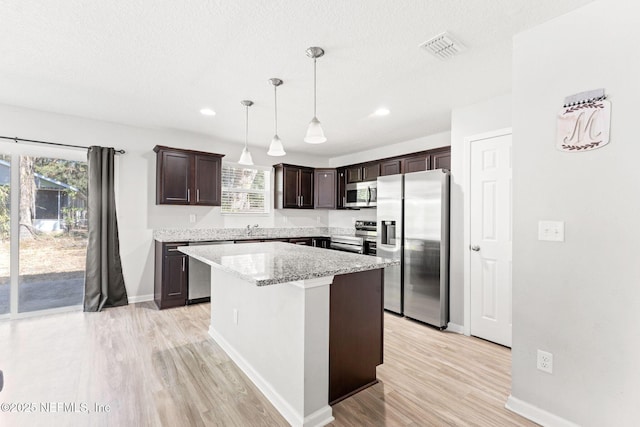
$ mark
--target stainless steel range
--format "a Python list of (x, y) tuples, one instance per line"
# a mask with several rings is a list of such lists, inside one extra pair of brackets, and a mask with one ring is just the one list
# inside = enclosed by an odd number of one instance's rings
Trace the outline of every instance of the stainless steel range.
[(333, 249), (369, 255), (376, 255), (377, 224), (376, 221), (371, 221), (357, 220), (355, 223), (355, 236), (332, 236), (330, 246)]

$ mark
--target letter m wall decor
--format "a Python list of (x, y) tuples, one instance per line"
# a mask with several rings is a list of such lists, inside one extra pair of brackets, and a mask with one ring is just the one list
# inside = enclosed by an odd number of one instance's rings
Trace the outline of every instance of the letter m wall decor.
[[(565, 104), (558, 114), (557, 121), (557, 129), (556, 146), (560, 151), (574, 152), (587, 151), (603, 147), (609, 143), (610, 126), (611, 106), (610, 102), (603, 99), (605, 94), (598, 98), (591, 98), (574, 102), (565, 102)], [(578, 94), (577, 97), (584, 94)]]

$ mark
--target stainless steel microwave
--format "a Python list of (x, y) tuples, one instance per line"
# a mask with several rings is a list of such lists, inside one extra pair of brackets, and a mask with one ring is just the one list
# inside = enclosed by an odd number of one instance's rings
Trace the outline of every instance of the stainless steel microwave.
[(368, 182), (363, 182), (347, 184), (345, 190), (345, 201), (344, 206), (348, 208), (352, 208), (375, 207), (377, 203), (377, 181), (370, 181)]

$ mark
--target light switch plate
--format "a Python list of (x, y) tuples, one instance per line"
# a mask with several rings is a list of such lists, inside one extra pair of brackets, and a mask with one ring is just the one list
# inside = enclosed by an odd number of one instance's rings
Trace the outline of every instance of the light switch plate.
[(195, 214), (191, 214), (190, 213), (189, 218), (190, 223), (195, 223), (196, 221), (196, 216)]
[(564, 221), (539, 221), (538, 228), (538, 239), (542, 241), (553, 241), (564, 242)]

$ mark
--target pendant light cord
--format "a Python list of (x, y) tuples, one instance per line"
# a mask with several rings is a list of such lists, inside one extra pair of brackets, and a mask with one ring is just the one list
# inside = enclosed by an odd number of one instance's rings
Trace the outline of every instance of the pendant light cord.
[(274, 85), (274, 97), (275, 115), (275, 132), (276, 136), (278, 134), (277, 127), (277, 87), (278, 86)]
[(248, 113), (249, 106), (246, 106), (246, 127), (245, 144), (245, 150), (247, 149), (248, 143), (248, 116), (249, 118)]
[(317, 117), (316, 108), (317, 110), (317, 106), (316, 87), (317, 83), (316, 72), (316, 58), (314, 58), (314, 117)]

